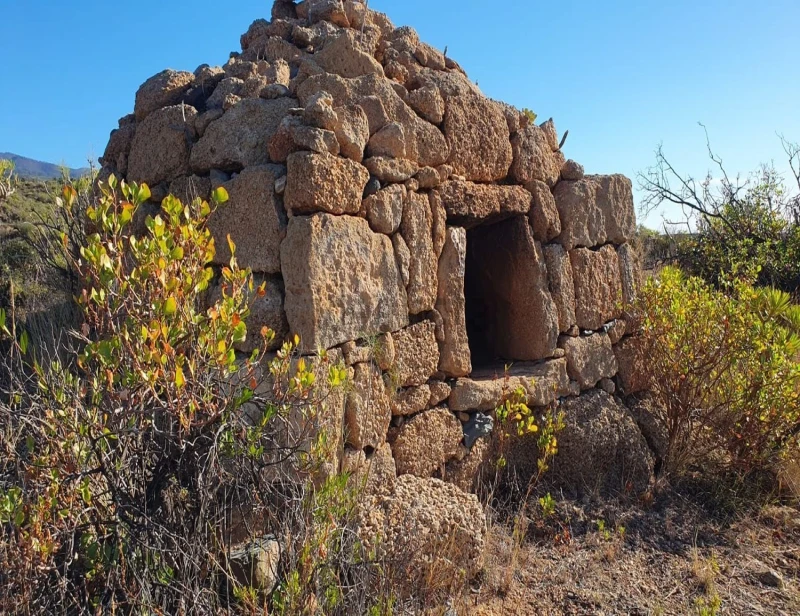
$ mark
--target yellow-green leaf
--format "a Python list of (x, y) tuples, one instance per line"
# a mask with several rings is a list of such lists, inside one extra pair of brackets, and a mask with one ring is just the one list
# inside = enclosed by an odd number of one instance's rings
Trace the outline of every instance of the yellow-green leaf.
[(184, 387), (186, 382), (184, 374), (182, 368), (178, 366), (175, 373), (175, 385), (179, 388)]
[(165, 315), (169, 316), (175, 314), (177, 310), (177, 303), (174, 297), (170, 297), (165, 301), (163, 310)]
[(222, 204), (227, 202), (229, 198), (227, 191), (224, 187), (220, 186), (215, 189), (212, 193), (212, 200), (217, 204)]

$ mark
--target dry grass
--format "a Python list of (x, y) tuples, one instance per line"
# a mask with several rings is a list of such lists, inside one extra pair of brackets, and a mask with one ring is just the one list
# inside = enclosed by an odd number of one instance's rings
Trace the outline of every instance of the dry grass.
[[(745, 511), (737, 517), (716, 517), (708, 504), (689, 494), (673, 491), (656, 495), (649, 509), (636, 502), (558, 502), (556, 515), (545, 520), (532, 514), (525, 542), (516, 544), (511, 525), (494, 524), (488, 531), (486, 568), (477, 582), (477, 592), (466, 599), (459, 613), (492, 616), (519, 614), (558, 615), (634, 614), (643, 616), (652, 614), (709, 616), (714, 614), (785, 615), (800, 613), (800, 508), (790, 504), (773, 504)], [(766, 568), (777, 572), (785, 582), (781, 588), (766, 585), (755, 572)]]

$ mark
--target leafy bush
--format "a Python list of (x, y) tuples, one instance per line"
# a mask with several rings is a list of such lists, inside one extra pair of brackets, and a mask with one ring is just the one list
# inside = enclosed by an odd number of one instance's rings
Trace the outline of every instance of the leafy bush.
[(800, 307), (791, 304), (787, 293), (771, 289), (757, 289), (744, 282), (720, 280), (724, 293), (697, 277), (687, 276), (675, 268), (669, 267), (646, 283), (637, 304), (643, 324), (640, 340), (647, 362), (643, 369), (648, 387), (656, 397), (657, 419), (668, 441), (667, 471), (681, 470), (691, 463), (715, 458), (726, 465), (743, 469), (765, 467), (797, 445), (800, 432), (800, 365), (797, 360), (800, 349)]
[(716, 156), (707, 140), (708, 154), (716, 169), (701, 180), (680, 174), (659, 147), (656, 153), (656, 165), (639, 174), (639, 184), (643, 192), (642, 211), (648, 213), (665, 204), (681, 207), (687, 232), (676, 235), (677, 263), (688, 273), (699, 276), (719, 288), (730, 276), (751, 276), (757, 286), (771, 286), (795, 294), (800, 286), (800, 145), (781, 139), (792, 177), (787, 179), (770, 165), (765, 165), (758, 171), (746, 176), (732, 175), (727, 172), (720, 157)]
[[(215, 244), (205, 224), (211, 212), (228, 197), (218, 188), (211, 204), (198, 200), (188, 205), (168, 196), (159, 215), (147, 217), (141, 237), (131, 232), (137, 210), (149, 197), (148, 186), (119, 183), (112, 176), (86, 212), (93, 229), (76, 255), (67, 250), (64, 257), (81, 277), (83, 289), (78, 298), (85, 321), (76, 336), (81, 346), (66, 365), (35, 356), (28, 337), (0, 309), (0, 334), (12, 347), (2, 367), (7, 385), (0, 396), (0, 611), (35, 613), (135, 612), (140, 613), (209, 613), (270, 610), (278, 614), (364, 612), (369, 606), (364, 591), (376, 569), (364, 561), (356, 536), (347, 527), (353, 505), (346, 478), (331, 470), (336, 444), (327, 411), (347, 373), (327, 355), (308, 359), (295, 357), (296, 341), (285, 344), (273, 359), (264, 358), (265, 343), (249, 357), (238, 357), (233, 346), (251, 334), (270, 341), (272, 331), (247, 332), (245, 322), (253, 296), (264, 293), (237, 264), (232, 243), (230, 264), (220, 272), (221, 298), (205, 310), (205, 293), (217, 274), (208, 267)], [(249, 567), (235, 561), (242, 547), (272, 538), (280, 546), (279, 584), (275, 590), (238, 573)], [(78, 206), (78, 191), (66, 185), (60, 205), (68, 211)]]
[(770, 286), (796, 294), (800, 285), (800, 227), (781, 209), (774, 205), (784, 190), (772, 174), (764, 174), (759, 183), (746, 191), (742, 198), (723, 204), (720, 209), (721, 218), (699, 219), (696, 233), (680, 245), (678, 261), (685, 271), (701, 277), (719, 287), (731, 275), (752, 276), (757, 286)]

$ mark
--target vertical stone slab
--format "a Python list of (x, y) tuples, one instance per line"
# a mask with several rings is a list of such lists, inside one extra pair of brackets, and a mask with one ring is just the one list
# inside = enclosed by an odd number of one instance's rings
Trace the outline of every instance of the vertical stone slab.
[(400, 232), (410, 252), (410, 261), (408, 289), (408, 306), (410, 314), (417, 314), (433, 309), (436, 301), (436, 259), (433, 242), (433, 218), (428, 195), (409, 192), (406, 198)]
[(572, 267), (568, 254), (560, 244), (551, 244), (543, 247), (544, 256), (547, 268), (549, 287), (558, 312), (559, 328), (560, 332), (565, 332), (576, 324), (575, 303), (575, 291)]
[(631, 306), (635, 300), (641, 283), (641, 266), (637, 252), (629, 243), (625, 243), (617, 248), (622, 288), (622, 295), (623, 303), (625, 307)]
[(457, 227), (447, 227), (444, 245), (438, 267), (438, 283), (436, 309), (441, 315), (444, 325), (444, 342), (440, 343), (439, 371), (450, 377), (466, 376), (472, 371), (470, 350), (466, 327), (464, 284), (467, 242), (465, 229)]
[(248, 167), (233, 179), (223, 185), (229, 193), (229, 201), (217, 209), (209, 220), (208, 226), (215, 240), (216, 250), (213, 262), (219, 265), (227, 265), (231, 256), (227, 240), (229, 234), (236, 247), (236, 254), (239, 265), (257, 272), (280, 273), (280, 245), (286, 233), (287, 220), (282, 204), (274, 189), (275, 181), (285, 174), (285, 169), (277, 164)]
[(577, 325), (583, 330), (597, 330), (606, 323), (620, 316), (622, 295), (622, 287), (617, 254), (612, 245), (607, 245), (595, 251), (584, 248), (573, 249), (569, 253), (575, 285), (576, 311)]
[(606, 241), (616, 244), (622, 244), (633, 238), (636, 226), (635, 213), (631, 180), (620, 174), (588, 176), (597, 184), (596, 199), (597, 208), (602, 212), (605, 224)]
[(304, 353), (330, 348), (347, 341), (400, 329), (409, 322), (406, 294), (395, 259), (391, 241), (387, 236), (371, 231), (366, 220), (354, 217), (317, 214), (309, 217), (295, 217), (290, 220), (286, 237), (281, 246), (281, 263), (286, 293), (285, 308), (291, 332), (301, 336), (301, 348)]
[(376, 365), (370, 362), (355, 364), (352, 390), (348, 392), (345, 409), (345, 440), (346, 444), (358, 449), (369, 447), (376, 449), (385, 441), (391, 418), (391, 411), (384, 383), (380, 371)]
[(559, 236), (562, 228), (554, 197), (549, 187), (544, 182), (533, 180), (524, 186), (533, 196), (533, 204), (529, 213), (529, 217), (535, 239), (542, 242), (548, 242)]

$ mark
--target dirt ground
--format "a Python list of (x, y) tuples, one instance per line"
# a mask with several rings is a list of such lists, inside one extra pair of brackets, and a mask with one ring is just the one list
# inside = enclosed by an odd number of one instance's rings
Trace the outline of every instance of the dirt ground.
[(800, 510), (796, 503), (761, 500), (759, 506), (722, 486), (697, 483), (663, 491), (649, 502), (586, 500), (579, 502), (557, 499), (554, 513), (545, 516), (537, 499), (532, 499), (521, 548), (515, 548), (510, 527), (498, 524), (490, 530), (485, 571), (474, 583), (467, 601), (451, 608), (450, 613), (490, 616), (518, 614), (555, 615), (724, 615), (800, 615)]

